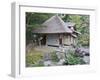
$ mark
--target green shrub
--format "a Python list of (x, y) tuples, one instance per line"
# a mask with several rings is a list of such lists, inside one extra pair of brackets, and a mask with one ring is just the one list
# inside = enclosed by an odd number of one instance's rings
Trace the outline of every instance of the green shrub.
[(81, 44), (83, 46), (89, 46), (89, 34), (85, 34), (85, 32), (83, 35), (79, 36), (78, 43), (79, 44)]
[(73, 51), (68, 51), (68, 52), (66, 56), (66, 62), (70, 65), (82, 64), (86, 64), (85, 63), (81, 58), (76, 55), (75, 54)]
[(36, 52), (36, 51), (33, 53), (27, 53), (26, 56), (26, 66), (31, 66), (29, 65), (36, 64), (39, 60), (43, 59), (43, 57), (42, 53)]
[(52, 61), (57, 62), (59, 61), (58, 56), (57, 58), (56, 52), (52, 52), (51, 54), (50, 52)]

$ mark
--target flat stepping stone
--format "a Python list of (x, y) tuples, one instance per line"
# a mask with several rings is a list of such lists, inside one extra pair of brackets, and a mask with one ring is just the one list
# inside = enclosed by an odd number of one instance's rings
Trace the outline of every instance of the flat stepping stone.
[(64, 59), (60, 59), (60, 61), (56, 64), (61, 65), (66, 61)]
[(89, 56), (84, 56), (83, 59), (88, 65), (90, 63), (90, 59)]
[(52, 61), (48, 60), (49, 61), (44, 61), (44, 66), (52, 66), (52, 64), (53, 66)]
[(51, 58), (50, 53), (45, 53), (44, 56), (44, 61), (51, 60)]

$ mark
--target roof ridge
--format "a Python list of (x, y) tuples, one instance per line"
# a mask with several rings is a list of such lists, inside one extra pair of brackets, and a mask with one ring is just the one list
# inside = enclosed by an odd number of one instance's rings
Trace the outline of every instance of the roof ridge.
[[(67, 32), (67, 29), (69, 29), (70, 30), (65, 24), (65, 22), (57, 15), (58, 19), (60, 20), (60, 22), (63, 25), (63, 28), (65, 32)], [(68, 28), (66, 29), (66, 28)], [(71, 32), (71, 31), (70, 32)]]
[(43, 24), (47, 23), (52, 20), (55, 16), (55, 15), (51, 17), (45, 21), (42, 25), (45, 25)]
[(60, 24), (62, 24), (63, 27), (62, 27), (64, 31), (66, 31), (65, 24), (65, 22), (57, 15), (56, 15), (59, 20)]

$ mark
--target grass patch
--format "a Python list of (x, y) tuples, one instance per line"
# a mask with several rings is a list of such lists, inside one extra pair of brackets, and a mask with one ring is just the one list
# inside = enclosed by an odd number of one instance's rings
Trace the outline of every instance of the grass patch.
[[(26, 64), (27, 68), (29, 66), (31, 66), (35, 64), (39, 61), (43, 59), (43, 55), (41, 51), (37, 51), (33, 49), (34, 50), (32, 50), (28, 53), (26, 55)], [(37, 66), (38, 66), (38, 65), (37, 64)]]

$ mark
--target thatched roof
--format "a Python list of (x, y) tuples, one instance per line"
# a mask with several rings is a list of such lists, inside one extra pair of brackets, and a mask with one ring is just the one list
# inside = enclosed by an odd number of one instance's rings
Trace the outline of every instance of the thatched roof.
[(67, 27), (70, 26), (74, 26), (75, 24), (76, 23), (66, 22), (66, 23), (57, 15), (54, 16), (45, 21), (42, 25), (46, 27), (43, 27), (36, 29), (33, 30), (33, 33), (47, 33), (45, 34), (54, 33), (73, 33), (74, 29)]

